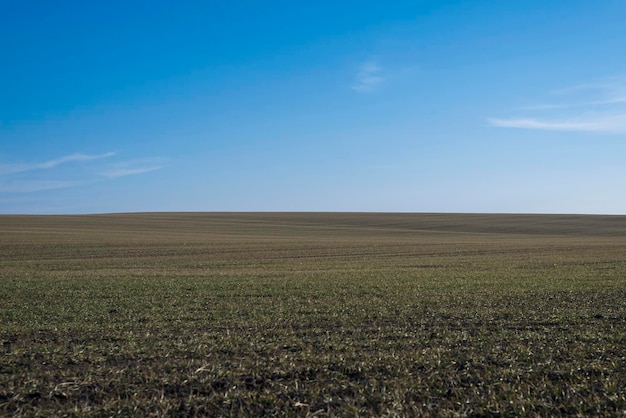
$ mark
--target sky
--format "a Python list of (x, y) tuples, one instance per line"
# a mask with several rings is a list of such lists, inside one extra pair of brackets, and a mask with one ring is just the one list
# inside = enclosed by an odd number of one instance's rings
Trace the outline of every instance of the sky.
[(3, 0), (0, 9), (0, 214), (58, 214), (159, 211), (306, 211), (626, 214), (626, 4), (623, 0), (425, 1), (169, 1), (61, 1)]

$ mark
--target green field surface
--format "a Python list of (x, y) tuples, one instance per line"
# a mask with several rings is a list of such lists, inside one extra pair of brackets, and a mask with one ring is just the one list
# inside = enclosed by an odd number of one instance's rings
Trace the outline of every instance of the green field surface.
[(67, 216), (0, 216), (0, 415), (25, 416), (626, 416), (626, 216), (326, 213), (147, 213)]

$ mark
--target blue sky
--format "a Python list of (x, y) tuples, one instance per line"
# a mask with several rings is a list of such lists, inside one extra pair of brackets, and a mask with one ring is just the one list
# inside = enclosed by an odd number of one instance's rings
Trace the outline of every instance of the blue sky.
[(0, 2), (0, 213), (89, 213), (142, 211), (318, 211), (626, 213), (626, 24), (626, 2), (616, 0), (486, 1), (318, 1), (314, 2), (112, 1), (9, 1)]

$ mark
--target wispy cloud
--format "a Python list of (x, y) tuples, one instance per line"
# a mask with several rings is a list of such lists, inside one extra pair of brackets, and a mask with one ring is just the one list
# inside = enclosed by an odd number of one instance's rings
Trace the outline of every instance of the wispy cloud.
[(77, 153), (69, 155), (59, 158), (38, 163), (24, 164), (0, 164), (0, 175), (5, 175), (18, 173), (35, 170), (40, 170), (51, 169), (66, 163), (88, 161), (111, 157), (116, 154), (112, 152), (94, 155), (89, 155)]
[(105, 177), (114, 178), (145, 173), (158, 170), (165, 166), (150, 166), (152, 167), (132, 168), (117, 168), (106, 171), (102, 173)]
[(507, 128), (533, 129), (559, 131), (572, 131), (587, 132), (610, 133), (626, 133), (626, 113), (610, 116), (602, 115), (587, 117), (582, 116), (578, 118), (561, 120), (557, 119), (535, 119), (531, 118), (509, 119), (489, 119), (489, 123), (493, 126)]
[(72, 181), (63, 181), (41, 180), (20, 180), (18, 181), (0, 181), (0, 193), (29, 193), (49, 190), (66, 188), (78, 186), (82, 182)]
[(617, 97), (609, 99), (601, 100), (593, 100), (580, 102), (564, 103), (556, 103), (542, 104), (526, 106), (521, 107), (520, 110), (544, 110), (559, 109), (576, 108), (595, 107), (607, 105), (615, 105), (619, 104), (626, 103), (626, 96), (624, 97)]
[(489, 118), (488, 123), (493, 127), (578, 132), (613, 133), (626, 133), (626, 79), (613, 78), (604, 82), (596, 83), (582, 84), (554, 91), (552, 94), (560, 97), (560, 101), (556, 103), (548, 103), (524, 107), (520, 109), (526, 113), (535, 112), (535, 115), (526, 115), (507, 118)]
[[(159, 158), (148, 158), (123, 161), (110, 161), (110, 158), (117, 155), (112, 152), (92, 155), (76, 153), (41, 162), (29, 163), (0, 164), (0, 193), (11, 194), (30, 193), (67, 188), (91, 184), (101, 181), (102, 177), (106, 177), (110, 179), (132, 175), (136, 175), (157, 170), (165, 167), (164, 160)], [(94, 161), (88, 164), (80, 164), (70, 168), (70, 163)]]
[(551, 91), (550, 93), (555, 96), (570, 96), (578, 94), (586, 94), (590, 93), (595, 95), (599, 94), (607, 98), (626, 95), (626, 79), (623, 75), (621, 76), (607, 77), (601, 80), (562, 87)]
[(105, 170), (101, 172), (101, 175), (112, 179), (115, 178), (146, 173), (158, 170), (164, 168), (166, 165), (163, 159), (159, 158), (145, 158), (117, 163)]
[(352, 89), (358, 92), (365, 92), (372, 91), (378, 88), (380, 84), (384, 82), (385, 78), (381, 66), (374, 60), (368, 60), (361, 65), (356, 75), (356, 79), (355, 84), (352, 85)]
[(55, 160), (51, 160), (37, 165), (36, 168), (44, 169), (49, 168), (53, 168), (57, 166), (65, 163), (74, 162), (87, 161), (111, 157), (116, 154), (112, 152), (96, 155), (88, 155), (77, 153), (66, 156)]

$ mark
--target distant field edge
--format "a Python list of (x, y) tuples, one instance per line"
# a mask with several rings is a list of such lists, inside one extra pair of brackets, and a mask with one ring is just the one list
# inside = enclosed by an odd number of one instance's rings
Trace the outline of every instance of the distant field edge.
[(22, 226), (29, 228), (43, 227), (102, 228), (113, 225), (117, 228), (132, 227), (138, 224), (148, 228), (152, 226), (159, 229), (201, 226), (210, 229), (212, 225), (246, 224), (269, 230), (276, 227), (313, 228), (385, 229), (392, 231), (424, 231), (441, 232), (540, 235), (597, 236), (626, 237), (626, 215), (526, 214), (502, 213), (445, 213), (423, 212), (129, 212), (127, 213), (115, 213), (60, 215), (0, 215), (0, 231), (6, 228), (16, 229)]

